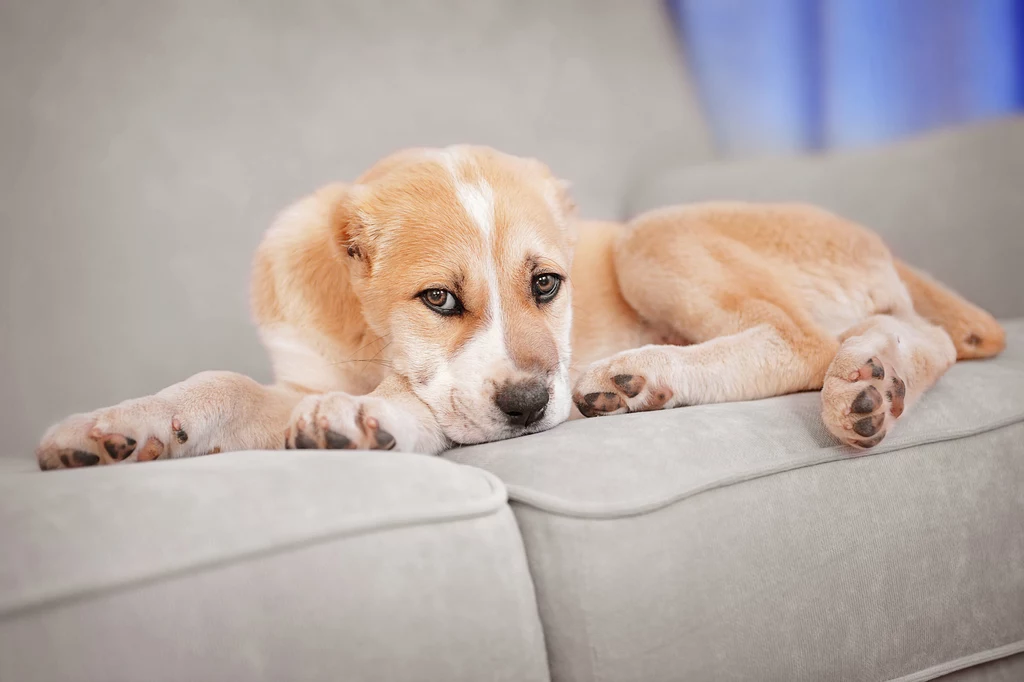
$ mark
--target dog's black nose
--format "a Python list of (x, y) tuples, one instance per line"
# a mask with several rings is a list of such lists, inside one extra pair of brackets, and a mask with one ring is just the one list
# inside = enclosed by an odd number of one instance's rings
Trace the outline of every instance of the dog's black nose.
[(495, 396), (495, 402), (501, 411), (507, 415), (510, 424), (518, 426), (529, 426), (542, 418), (549, 400), (548, 389), (543, 381), (536, 379), (505, 383), (497, 392)]

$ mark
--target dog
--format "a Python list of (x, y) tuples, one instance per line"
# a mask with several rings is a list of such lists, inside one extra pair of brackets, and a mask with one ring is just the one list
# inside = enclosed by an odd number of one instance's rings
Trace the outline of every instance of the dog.
[(245, 449), (370, 449), (436, 454), (453, 445), (478, 443), (543, 431), (573, 416), (593, 417), (820, 390), (824, 424), (842, 442), (854, 449), (873, 448), (957, 359), (993, 357), (1004, 348), (1005, 332), (989, 314), (892, 256), (877, 234), (814, 206), (713, 203), (659, 209), (625, 223), (579, 221), (567, 187), (543, 163), (480, 147), (405, 150), (381, 160), (353, 184), (328, 185), (282, 212), (258, 247), (253, 266), (252, 309), (277, 380), (271, 387), (231, 372), (204, 372), (151, 396), (68, 418), (49, 429), (36, 452), (42, 470), (185, 457)]

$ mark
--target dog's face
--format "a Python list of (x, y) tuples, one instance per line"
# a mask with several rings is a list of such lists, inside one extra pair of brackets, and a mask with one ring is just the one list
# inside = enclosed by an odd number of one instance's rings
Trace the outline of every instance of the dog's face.
[(571, 295), (568, 279), (574, 241), (571, 206), (562, 185), (540, 162), (508, 156), (485, 148), (455, 147), (442, 150), (411, 150), (383, 160), (353, 186), (339, 221), (339, 247), (350, 260), (353, 279), (368, 326), (387, 341), (385, 354), (394, 371), (407, 379), (413, 391), (432, 411), (447, 437), (458, 443), (478, 443), (544, 430), (568, 418), (571, 404), (568, 370), (570, 359)]

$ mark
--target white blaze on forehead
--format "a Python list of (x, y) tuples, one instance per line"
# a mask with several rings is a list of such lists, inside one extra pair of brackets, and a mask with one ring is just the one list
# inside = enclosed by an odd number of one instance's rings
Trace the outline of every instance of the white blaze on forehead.
[(457, 197), (471, 222), (479, 231), (483, 239), (484, 249), (484, 268), (488, 284), (488, 308), (490, 323), (479, 335), (481, 343), (471, 344), (465, 349), (472, 354), (479, 353), (481, 362), (503, 360), (507, 355), (503, 339), (503, 328), (502, 311), (494, 252), (495, 230), (495, 205), (493, 189), (480, 172), (474, 181), (466, 180), (462, 168), (464, 164), (475, 164), (474, 160), (457, 147), (443, 150), (443, 162), (453, 180)]
[(461, 182), (456, 179), (456, 190), (460, 202), (473, 222), (482, 233), (489, 251), (493, 240), (495, 218), (493, 190), (487, 182), (481, 179), (478, 183), (469, 183)]
[(490, 303), (496, 312), (501, 308), (496, 297), (497, 291), (496, 269), (493, 256), (495, 232), (495, 206), (493, 189), (483, 177), (470, 181), (465, 180), (461, 172), (461, 164), (474, 162), (470, 159), (466, 159), (458, 149), (447, 149), (443, 154), (443, 161), (451, 176), (455, 187), (456, 195), (471, 222), (479, 231), (483, 239), (486, 273), (492, 286)]
[(475, 182), (469, 182), (464, 179), (461, 172), (461, 166), (466, 163), (474, 163), (471, 159), (467, 159), (458, 148), (450, 148), (442, 152), (442, 161), (452, 178), (455, 185), (457, 197), (473, 223), (481, 232), (490, 248), (494, 232), (495, 215), (493, 190), (487, 181), (481, 177)]

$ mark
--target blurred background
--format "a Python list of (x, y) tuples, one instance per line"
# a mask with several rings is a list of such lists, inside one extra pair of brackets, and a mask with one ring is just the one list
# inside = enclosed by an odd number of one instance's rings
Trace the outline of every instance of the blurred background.
[[(657, 201), (743, 196), (816, 200), (878, 228), (900, 249), (921, 240), (895, 231), (907, 214), (891, 208), (941, 194), (954, 184), (977, 205), (991, 205), (984, 182), (973, 186), (955, 173), (901, 188), (886, 204), (865, 199), (895, 185), (860, 167), (857, 154), (952, 125), (1013, 114), (1024, 101), (1024, 0), (250, 0), (0, 0), (0, 261), (5, 289), (0, 304), (0, 429), (9, 455), (27, 456), (46, 426), (64, 416), (148, 394), (205, 369), (234, 369), (266, 382), (272, 377), (248, 315), (248, 269), (259, 237), (282, 207), (325, 182), (352, 178), (396, 148), (472, 142), (542, 159), (571, 183), (585, 217), (622, 218), (644, 203), (635, 197), (665, 168), (688, 173)], [(966, 242), (934, 252), (931, 264), (965, 293), (984, 297), (998, 273), (1019, 271), (1020, 245), (1003, 249), (996, 260)], [(722, 166), (762, 158), (803, 158), (807, 153), (852, 160), (840, 185), (861, 194), (812, 193), (821, 171), (802, 166), (752, 167), (737, 183), (701, 185)], [(1004, 137), (986, 133), (972, 168), (991, 168), (1007, 147)], [(905, 167), (934, 157), (913, 148), (901, 157)], [(932, 202), (935, 216), (953, 215), (959, 207)], [(996, 313), (1010, 310), (996, 294), (989, 298)], [(1020, 217), (1016, 205), (1002, 207), (1000, 216)], [(768, 193), (766, 179), (791, 183)], [(943, 235), (938, 216), (928, 226)]]
[(853, 147), (886, 141), (940, 127), (1003, 115), (1024, 108), (1024, 3), (1019, 0), (669, 0), (681, 44), (690, 60), (701, 103), (712, 127), (719, 150), (733, 156)]

